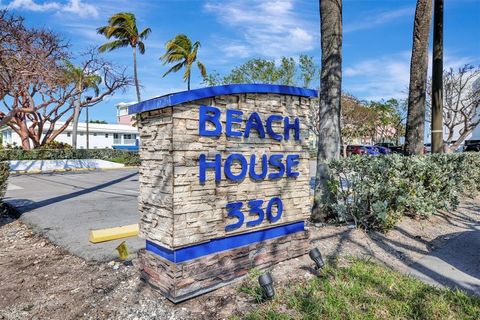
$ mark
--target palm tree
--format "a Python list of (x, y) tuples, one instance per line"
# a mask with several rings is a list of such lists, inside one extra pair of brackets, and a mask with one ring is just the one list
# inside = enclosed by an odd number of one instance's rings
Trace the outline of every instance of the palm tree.
[(67, 61), (65, 64), (65, 68), (64, 70), (66, 79), (69, 83), (73, 83), (76, 88), (76, 99), (75, 103), (73, 123), (72, 134), (72, 145), (75, 150), (77, 147), (77, 139), (78, 121), (80, 113), (81, 103), (81, 93), (87, 89), (92, 89), (97, 97), (99, 93), (99, 89), (98, 85), (100, 84), (102, 80), (100, 76), (95, 74), (86, 72), (83, 68), (74, 66), (73, 64)]
[(432, 10), (432, 0), (417, 0), (414, 22), (413, 39), (412, 53), (410, 69), (410, 77), (407, 115), (405, 149), (406, 154), (422, 154), (424, 147), (424, 131), (425, 119), (428, 58), (429, 35)]
[(167, 42), (166, 47), (166, 52), (160, 59), (164, 62), (163, 64), (178, 62), (165, 73), (163, 77), (172, 72), (176, 72), (185, 67), (183, 78), (187, 85), (188, 90), (190, 90), (190, 82), (192, 65), (196, 62), (202, 76), (205, 78), (207, 74), (205, 66), (199, 61), (197, 61), (197, 53), (198, 49), (201, 45), (199, 41), (196, 41), (193, 45), (190, 39), (185, 34), (179, 34), (173, 39)]
[(135, 15), (133, 13), (121, 12), (113, 15), (109, 18), (107, 26), (104, 26), (97, 29), (97, 33), (104, 35), (107, 39), (114, 38), (115, 40), (106, 43), (99, 47), (99, 52), (111, 51), (120, 48), (129, 46), (133, 48), (134, 72), (134, 78), (137, 97), (137, 101), (141, 100), (140, 96), (139, 83), (137, 73), (137, 60), (136, 55), (137, 51), (137, 47), (140, 54), (145, 54), (145, 45), (143, 41), (146, 39), (151, 32), (151, 28), (146, 28), (139, 33), (137, 28)]
[(316, 180), (314, 194), (314, 203), (311, 217), (313, 221), (325, 221), (327, 217), (327, 213), (323, 205), (330, 194), (329, 185), (330, 176), (327, 162), (333, 159), (339, 158), (341, 153), (341, 135), (340, 124), (341, 102), (342, 62), (342, 0), (319, 0), (320, 8), (321, 34), (321, 72), (318, 122), (319, 134), (317, 138), (317, 163)]

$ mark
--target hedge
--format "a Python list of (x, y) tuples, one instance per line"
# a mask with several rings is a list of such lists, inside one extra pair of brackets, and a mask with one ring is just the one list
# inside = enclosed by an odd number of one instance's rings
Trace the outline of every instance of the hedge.
[(76, 149), (78, 150), (70, 149), (35, 149), (31, 150), (11, 149), (0, 150), (0, 161), (13, 160), (47, 160), (70, 159), (100, 159), (124, 163), (126, 165), (136, 166), (140, 164), (138, 152), (110, 149)]
[(7, 188), (8, 179), (9, 175), (9, 164), (5, 162), (0, 162), (0, 206), (1, 204)]
[(376, 157), (354, 156), (340, 159), (330, 163), (331, 177), (330, 187), (331, 193), (330, 198), (326, 200), (331, 215), (341, 222), (352, 221), (358, 226), (367, 229), (389, 230), (405, 215), (417, 218), (427, 218), (440, 209), (455, 209), (459, 203), (459, 196), (475, 196), (480, 189), (480, 153), (459, 153), (457, 154), (440, 154), (408, 157), (399, 155), (393, 155)]

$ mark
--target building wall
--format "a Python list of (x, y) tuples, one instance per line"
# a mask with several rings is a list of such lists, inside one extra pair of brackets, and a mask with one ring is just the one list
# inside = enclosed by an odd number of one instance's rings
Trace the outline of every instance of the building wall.
[(123, 102), (116, 105), (117, 111), (117, 123), (122, 124), (131, 125), (132, 123), (132, 118), (133, 116), (128, 114), (128, 107), (131, 105), (135, 104), (137, 102), (133, 102), (125, 103)]
[[(138, 135), (136, 128), (131, 127), (131, 129), (125, 126), (90, 124), (91, 128), (89, 134), (89, 146), (91, 149), (102, 148), (111, 148), (117, 145), (126, 145), (135, 146)], [(21, 146), (21, 137), (9, 128), (4, 128), (1, 133), (3, 137), (3, 146), (14, 144)], [(85, 123), (79, 123), (79, 128), (77, 138), (77, 147), (81, 149), (86, 148), (86, 142), (87, 138), (86, 131), (86, 127)], [(72, 144), (72, 140), (71, 127), (69, 127), (56, 137), (54, 141), (70, 144)], [(131, 139), (125, 139), (125, 135), (127, 135)]]
[[(108, 133), (94, 132), (96, 133), (89, 132), (89, 147), (93, 149), (100, 148), (112, 148), (113, 142), (113, 133)], [(86, 132), (79, 132), (77, 136), (77, 147), (81, 149), (86, 148), (87, 141), (87, 137)], [(65, 143), (72, 144), (72, 139), (71, 132), (63, 132), (54, 140)]]

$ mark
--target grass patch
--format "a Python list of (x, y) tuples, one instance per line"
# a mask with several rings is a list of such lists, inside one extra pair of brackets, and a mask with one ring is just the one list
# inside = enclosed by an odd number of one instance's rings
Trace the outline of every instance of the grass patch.
[(126, 160), (124, 157), (111, 157), (113, 158), (109, 158), (108, 161), (109, 161), (117, 163), (123, 164), (127, 161)]
[[(458, 290), (440, 289), (427, 285), (416, 279), (404, 275), (369, 261), (354, 258), (350, 258), (345, 265), (339, 266), (333, 261), (328, 263), (323, 271), (322, 276), (298, 283), (290, 283), (284, 287), (276, 286), (276, 299), (258, 305), (255, 311), (241, 317), (254, 320), (267, 319), (433, 319), (480, 319), (480, 299), (466, 294)], [(243, 285), (240, 291), (249, 294), (253, 297), (257, 296), (258, 288), (253, 287), (248, 289)]]

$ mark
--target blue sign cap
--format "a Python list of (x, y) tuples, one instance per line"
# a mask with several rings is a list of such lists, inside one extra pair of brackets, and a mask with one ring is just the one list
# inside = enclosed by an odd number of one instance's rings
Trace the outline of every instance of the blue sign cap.
[(314, 98), (318, 96), (318, 92), (315, 90), (290, 86), (267, 84), (229, 84), (231, 85), (214, 86), (169, 94), (143, 101), (128, 107), (129, 114), (132, 114), (164, 108), (187, 102), (224, 95), (250, 93), (277, 94)]

